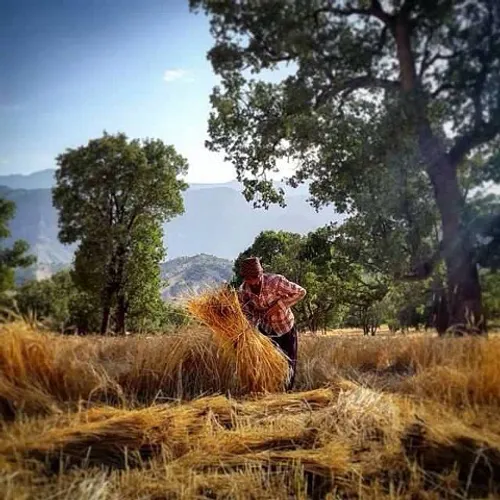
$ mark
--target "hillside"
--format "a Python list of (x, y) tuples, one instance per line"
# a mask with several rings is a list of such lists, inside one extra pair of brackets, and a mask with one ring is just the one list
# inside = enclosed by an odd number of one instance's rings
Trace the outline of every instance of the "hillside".
[(37, 256), (38, 264), (52, 264), (59, 265), (71, 262), (74, 247), (62, 245), (58, 240), (58, 219), (57, 212), (52, 205), (51, 189), (10, 189), (0, 185), (0, 196), (12, 200), (16, 205), (15, 215), (9, 225), (11, 236), (6, 242), (7, 244), (17, 239), (23, 239), (29, 243), (32, 253)]
[[(195, 256), (180, 257), (169, 260), (161, 264), (161, 275), (162, 279), (168, 282), (168, 286), (162, 289), (162, 297), (166, 300), (176, 299), (191, 291), (196, 292), (207, 286), (224, 282), (230, 281), (232, 277), (232, 272), (233, 262), (229, 260), (205, 254), (193, 255)], [(37, 269), (20, 270), (17, 274), (17, 281), (20, 283), (32, 279), (42, 279), (50, 277), (51, 275), (69, 265), (57, 264), (45, 265), (37, 266)]]
[(162, 264), (162, 278), (168, 281), (168, 286), (162, 290), (162, 295), (164, 299), (173, 299), (182, 297), (185, 293), (196, 292), (205, 287), (214, 284), (225, 282), (231, 280), (233, 262), (226, 259), (219, 258), (211, 255), (201, 254), (190, 257), (181, 257), (167, 261), (166, 263)]
[[(184, 193), (185, 213), (164, 225), (165, 242), (169, 259), (189, 255), (204, 254), (215, 255), (227, 259), (233, 259), (243, 250), (250, 245), (258, 233), (267, 229), (279, 229), (302, 233), (308, 232), (335, 220), (339, 220), (339, 216), (331, 209), (316, 212), (307, 202), (308, 195), (304, 187), (296, 191), (289, 189), (286, 208), (274, 206), (267, 210), (256, 210), (246, 201), (241, 193), (241, 186), (235, 182), (224, 184), (194, 184)], [(52, 205), (51, 192), (49, 188), (32, 189), (38, 176), (0, 176), (0, 185), (10, 183), (11, 187), (0, 187), (0, 195), (15, 201), (17, 208), (16, 214), (10, 225), (13, 239), (23, 238), (28, 242), (41, 265), (59, 265), (71, 263), (73, 249), (60, 244), (57, 239), (57, 213)], [(27, 180), (28, 189), (11, 188), (20, 185), (23, 178)], [(41, 180), (47, 184), (47, 172)]]

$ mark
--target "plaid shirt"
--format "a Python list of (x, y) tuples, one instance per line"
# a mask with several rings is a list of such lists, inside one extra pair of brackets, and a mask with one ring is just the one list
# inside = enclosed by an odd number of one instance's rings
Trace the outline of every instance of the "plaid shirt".
[[(242, 309), (245, 315), (254, 326), (261, 327), (269, 336), (280, 336), (290, 331), (294, 325), (295, 319), (293, 314), (290, 308), (305, 296), (306, 290), (298, 285), (289, 281), (283, 276), (275, 274), (264, 274), (262, 278), (262, 285), (259, 295), (254, 294), (248, 285), (244, 283), (239, 287), (239, 298), (242, 305)], [(275, 312), (267, 317), (266, 312), (276, 303)]]

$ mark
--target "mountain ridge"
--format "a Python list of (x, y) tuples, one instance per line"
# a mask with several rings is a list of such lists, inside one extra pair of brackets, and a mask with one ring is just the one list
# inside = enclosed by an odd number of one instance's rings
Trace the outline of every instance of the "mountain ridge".
[[(24, 174), (12, 174), (0, 175), (0, 185), (12, 189), (51, 189), (55, 184), (55, 169), (47, 169)], [(189, 190), (208, 189), (219, 187), (227, 187), (239, 191), (243, 190), (243, 185), (235, 179), (229, 181), (214, 183), (203, 183), (197, 182), (189, 183)], [(296, 188), (292, 188), (282, 181), (276, 181), (274, 186), (283, 188), (288, 195), (293, 193), (304, 195), (308, 195), (308, 183), (301, 185)]]
[[(316, 212), (307, 201), (308, 195), (301, 191), (291, 190), (286, 199), (287, 207), (283, 208), (273, 205), (266, 210), (253, 208), (252, 204), (246, 201), (237, 182), (233, 181), (229, 183), (213, 184), (193, 184), (183, 194), (185, 210), (183, 214), (164, 224), (164, 242), (169, 260), (188, 255), (207, 254), (230, 260), (236, 258), (239, 253), (251, 245), (256, 236), (263, 230), (284, 230), (303, 234), (336, 220), (341, 220), (340, 216), (330, 209), (326, 209)], [(20, 187), (15, 189), (4, 186), (0, 188), (0, 195), (12, 200), (16, 205), (16, 213), (9, 225), (12, 234), (6, 244), (18, 239), (24, 239), (29, 243), (32, 253), (37, 256), (41, 274), (45, 275), (43, 268), (65, 265), (71, 263), (75, 247), (63, 245), (58, 241), (58, 213), (52, 205), (52, 194), (49, 188)], [(34, 174), (28, 185), (34, 186), (33, 178), (46, 178), (52, 171), (43, 171), (41, 177)], [(0, 176), (0, 187), (7, 177)]]
[(198, 293), (205, 288), (218, 285), (231, 280), (233, 272), (233, 261), (208, 254), (200, 254), (196, 255), (180, 257), (173, 259), (167, 261), (161, 265), (162, 278), (168, 281), (167, 286), (162, 289), (162, 298), (165, 300), (181, 300), (189, 295)]

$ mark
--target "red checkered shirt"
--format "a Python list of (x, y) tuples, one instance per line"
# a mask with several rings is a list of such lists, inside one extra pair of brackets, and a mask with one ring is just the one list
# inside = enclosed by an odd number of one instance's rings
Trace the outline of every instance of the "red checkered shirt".
[[(300, 286), (286, 279), (284, 276), (276, 274), (263, 274), (262, 283), (260, 293), (257, 295), (253, 293), (248, 285), (244, 283), (239, 287), (239, 298), (242, 305), (242, 309), (245, 315), (254, 326), (262, 328), (269, 336), (280, 336), (290, 331), (294, 327), (295, 319), (291, 307), (305, 296), (306, 290)], [(265, 316), (266, 312), (276, 303), (275, 312), (269, 316)]]

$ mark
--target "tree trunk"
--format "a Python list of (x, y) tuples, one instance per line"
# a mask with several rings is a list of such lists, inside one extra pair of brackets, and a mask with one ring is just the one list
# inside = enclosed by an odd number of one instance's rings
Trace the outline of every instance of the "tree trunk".
[(116, 324), (117, 333), (121, 335), (125, 335), (126, 329), (126, 314), (127, 306), (125, 297), (121, 294), (119, 294), (117, 302), (117, 326)]
[(415, 69), (415, 63), (411, 46), (410, 28), (407, 20), (399, 19), (392, 28), (397, 48), (397, 55), (400, 67), (400, 75), (402, 90), (410, 105), (417, 128), (420, 152), (427, 166), (427, 171), (430, 177), (442, 223), (444, 258), (446, 263), (450, 328), (457, 332), (481, 333), (487, 331), (482, 310), (481, 295), (478, 272), (474, 261), (469, 240), (461, 234), (461, 218), (463, 202), (458, 183), (457, 172), (457, 165), (452, 164), (444, 146), (432, 130), (427, 115), (427, 107), (425, 99), (420, 95), (420, 86)]
[(116, 330), (119, 335), (125, 335), (125, 326), (127, 311), (127, 301), (125, 295), (125, 263), (127, 256), (127, 251), (125, 247), (121, 246), (118, 250), (117, 255), (118, 266), (116, 272), (116, 280), (117, 284), (116, 289), (117, 295)]
[(115, 292), (115, 287), (112, 281), (109, 281), (102, 292), (101, 298), (102, 310), (103, 308), (100, 334), (104, 335), (108, 333), (109, 326), (111, 315), (112, 303)]
[(109, 322), (111, 309), (110, 302), (107, 302), (107, 303), (103, 305), (103, 309), (101, 325), (100, 332), (103, 335), (107, 334), (109, 326)]
[(449, 327), (455, 334), (472, 333), (486, 333), (486, 325), (482, 308), (481, 291), (478, 273), (469, 239), (461, 230), (461, 217), (464, 203), (459, 187), (456, 166), (452, 165), (448, 156), (427, 125), (421, 131), (419, 135), (421, 152), (426, 160), (428, 166), (427, 170), (432, 184), (438, 209), (440, 213), (443, 237), (443, 251), (447, 274), (447, 280), (449, 319)]

